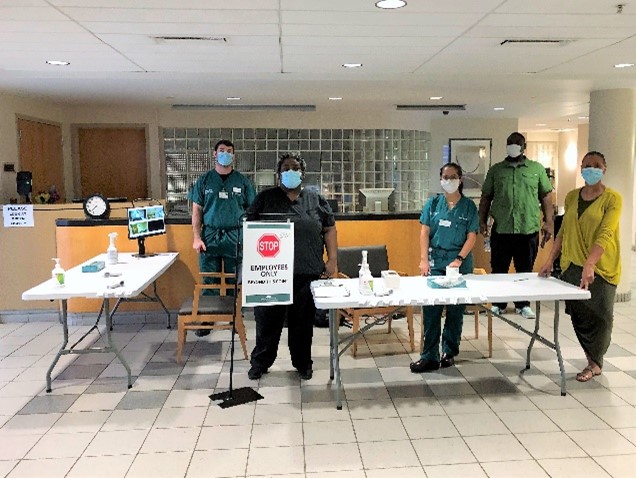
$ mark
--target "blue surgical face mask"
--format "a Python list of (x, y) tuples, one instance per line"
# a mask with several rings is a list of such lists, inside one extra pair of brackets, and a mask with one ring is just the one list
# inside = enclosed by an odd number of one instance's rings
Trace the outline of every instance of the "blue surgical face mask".
[(302, 179), (302, 172), (294, 170), (288, 170), (281, 173), (281, 181), (283, 185), (288, 189), (295, 189), (301, 185)]
[(229, 152), (225, 151), (219, 151), (216, 158), (218, 163), (223, 166), (228, 166), (232, 164), (233, 160), (233, 154)]
[(602, 178), (604, 173), (602, 169), (598, 168), (590, 167), (582, 169), (581, 174), (586, 184), (590, 185), (594, 185), (598, 183)]

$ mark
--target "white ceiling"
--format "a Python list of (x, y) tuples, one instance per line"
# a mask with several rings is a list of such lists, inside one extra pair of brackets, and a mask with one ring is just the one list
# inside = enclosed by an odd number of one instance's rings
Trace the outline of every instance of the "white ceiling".
[[(375, 7), (374, 0), (0, 0), (0, 91), (48, 98), (72, 104), (100, 103), (207, 104), (227, 103), (227, 96), (240, 96), (245, 104), (314, 104), (321, 110), (384, 108), (393, 110), (396, 104), (431, 104), (430, 96), (444, 96), (443, 103), (467, 104), (467, 111), (452, 114), (467, 117), (519, 117), (524, 130), (574, 127), (588, 111), (589, 92), (595, 89), (636, 88), (636, 68), (615, 69), (615, 63), (636, 63), (636, 2), (626, 4), (621, 14), (616, 13), (618, 0), (410, 0), (405, 8), (385, 12)], [(565, 46), (499, 46), (504, 39), (572, 39)], [(156, 41), (155, 36), (226, 36), (227, 43)], [(71, 61), (70, 67), (56, 67), (45, 64), (48, 59)], [(344, 62), (361, 62), (364, 68), (352, 70), (340, 67)], [(342, 96), (343, 102), (329, 102), (329, 96)]]

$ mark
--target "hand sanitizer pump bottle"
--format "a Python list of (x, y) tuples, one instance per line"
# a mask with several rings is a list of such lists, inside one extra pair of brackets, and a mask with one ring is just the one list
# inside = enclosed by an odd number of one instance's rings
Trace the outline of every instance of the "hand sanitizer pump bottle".
[(373, 295), (373, 277), (371, 274), (367, 260), (368, 251), (364, 250), (362, 252), (362, 263), (360, 264), (359, 277), (359, 290), (362, 295)]
[(110, 244), (107, 250), (107, 265), (116, 265), (118, 261), (118, 252), (115, 245), (115, 240), (118, 235), (116, 232), (113, 232), (108, 234), (110, 240)]
[(56, 263), (52, 271), (52, 277), (57, 287), (63, 287), (65, 283), (65, 270), (61, 267), (59, 258), (53, 258), (52, 260)]

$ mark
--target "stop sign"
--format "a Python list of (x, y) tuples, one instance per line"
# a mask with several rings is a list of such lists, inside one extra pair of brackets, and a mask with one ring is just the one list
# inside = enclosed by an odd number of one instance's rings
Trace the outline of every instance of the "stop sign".
[(268, 233), (263, 235), (258, 239), (257, 244), (257, 250), (260, 255), (264, 257), (275, 257), (280, 251), (280, 241), (277, 235), (270, 233)]

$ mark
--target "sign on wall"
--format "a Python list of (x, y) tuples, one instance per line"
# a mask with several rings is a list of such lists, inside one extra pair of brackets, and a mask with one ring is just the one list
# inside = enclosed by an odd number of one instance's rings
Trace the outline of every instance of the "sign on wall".
[(5, 228), (14, 227), (34, 227), (33, 206), (25, 204), (19, 205), (17, 204), (3, 205), (3, 212), (4, 226)]
[(294, 227), (292, 222), (279, 223), (252, 222), (245, 222), (243, 228), (242, 305), (250, 307), (268, 305), (275, 305), (292, 304), (293, 298)]

